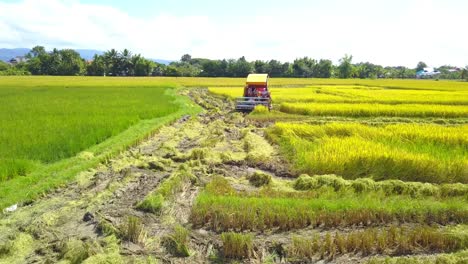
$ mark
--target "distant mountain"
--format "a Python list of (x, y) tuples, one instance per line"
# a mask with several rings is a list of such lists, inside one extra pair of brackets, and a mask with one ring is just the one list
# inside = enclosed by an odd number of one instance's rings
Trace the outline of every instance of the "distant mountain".
[[(0, 60), (8, 62), (9, 60), (18, 56), (23, 56), (27, 54), (30, 50), (31, 49), (25, 48), (18, 48), (10, 49), (0, 48)], [(102, 55), (105, 51), (86, 49), (75, 49), (80, 55), (80, 56), (86, 60), (91, 60), (95, 54)], [(155, 62), (167, 65), (172, 62), (172, 60), (154, 59), (149, 59), (154, 61), (156, 61)]]
[(9, 49), (0, 48), (0, 60), (5, 61), (9, 61), (9, 60), (18, 56), (23, 56), (28, 53), (30, 49), (25, 48)]
[(170, 60), (158, 59), (149, 59), (151, 60), (158, 63), (166, 65), (171, 64), (169, 63), (174, 62), (174, 60)]
[(91, 60), (94, 56), (95, 54), (100, 55), (101, 55), (105, 52), (103, 51), (96, 50), (84, 49), (75, 49), (80, 55), (80, 56), (86, 60)]

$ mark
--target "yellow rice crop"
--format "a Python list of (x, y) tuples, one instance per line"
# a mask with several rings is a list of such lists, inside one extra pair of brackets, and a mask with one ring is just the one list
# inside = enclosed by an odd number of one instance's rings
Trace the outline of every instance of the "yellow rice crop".
[(281, 106), (281, 111), (288, 113), (315, 116), (339, 116), (362, 117), (380, 116), (401, 117), (441, 117), (445, 118), (468, 117), (468, 107), (461, 105), (446, 105), (424, 104), (401, 104), (395, 105), (371, 103), (362, 103), (358, 104), (344, 103), (336, 103), (332, 104), (328, 103), (283, 103)]
[[(468, 91), (440, 91), (432, 90), (428, 91), (414, 90), (390, 89), (385, 89), (381, 87), (351, 86), (341, 86), (321, 85), (319, 86), (314, 86), (287, 88), (278, 88), (274, 87), (270, 88), (272, 98), (274, 102), (316, 102), (339, 103), (373, 103), (396, 104), (433, 104), (456, 105), (468, 105)], [(233, 98), (242, 96), (243, 90), (242, 86), (236, 87), (209, 87), (211, 93)]]
[(399, 124), (380, 127), (373, 127), (357, 124), (337, 124), (315, 125), (279, 123), (268, 133), (272, 138), (278, 141), (291, 160), (299, 171), (311, 174), (338, 174), (347, 178), (370, 177), (377, 179), (400, 179), (404, 180), (439, 183), (444, 182), (468, 182), (468, 165), (467, 152), (468, 146), (466, 137), (468, 126), (452, 127), (445, 127), (434, 125)]
[(408, 103), (429, 104), (447, 104), (468, 105), (468, 91), (438, 91), (434, 90), (428, 91), (396, 89), (385, 89), (377, 87), (347, 86), (324, 86), (320, 89), (322, 93), (338, 96), (345, 98), (344, 102), (354, 102), (359, 103), (372, 102), (376, 102), (390, 104)]

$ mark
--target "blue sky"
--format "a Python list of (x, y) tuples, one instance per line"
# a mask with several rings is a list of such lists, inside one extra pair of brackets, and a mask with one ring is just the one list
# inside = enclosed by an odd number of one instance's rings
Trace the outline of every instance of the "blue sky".
[(468, 40), (465, 14), (468, 9), (468, 1), (458, 0), (437, 1), (433, 0), (395, 0), (391, 1), (377, 0), (357, 0), (353, 1), (337, 0), (320, 1), (316, 0), (260, 1), (247, 0), (227, 1), (202, 0), (196, 1), (172, 0), (142, 1), (78, 0), (0, 0), (0, 48), (31, 47), (38, 44), (51, 48), (85, 48), (106, 50), (112, 48), (120, 49), (127, 48), (148, 57), (166, 59), (178, 59), (187, 52), (194, 57), (219, 58), (237, 58), (244, 55), (248, 60), (261, 59), (277, 59), (283, 61), (292, 61), (296, 58), (305, 56), (330, 59), (336, 62), (345, 54), (352, 54), (355, 62), (368, 61), (384, 65), (402, 65), (413, 67), (421, 60), (432, 66), (447, 64), (462, 66), (468, 65)]

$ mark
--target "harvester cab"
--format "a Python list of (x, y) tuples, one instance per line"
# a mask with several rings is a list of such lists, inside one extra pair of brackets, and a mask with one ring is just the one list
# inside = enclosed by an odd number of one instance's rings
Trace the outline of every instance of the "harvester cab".
[(243, 97), (236, 98), (236, 111), (249, 112), (253, 110), (257, 105), (263, 105), (270, 110), (272, 109), (270, 92), (268, 89), (268, 74), (249, 74), (244, 89)]

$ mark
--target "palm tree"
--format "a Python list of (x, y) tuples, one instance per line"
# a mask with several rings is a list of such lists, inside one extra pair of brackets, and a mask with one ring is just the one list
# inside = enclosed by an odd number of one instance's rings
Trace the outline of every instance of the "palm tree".
[(131, 66), (131, 62), (132, 54), (128, 49), (124, 49), (120, 54), (121, 54), (120, 59), (120, 70), (126, 75), (131, 75), (132, 68)]
[(105, 52), (103, 56), (104, 57), (104, 61), (107, 73), (112, 75), (116, 75), (120, 72), (118, 70), (119, 62), (118, 53), (115, 49), (111, 49), (111, 50)]
[(137, 75), (137, 66), (140, 61), (142, 58), (140, 54), (136, 54), (138, 55), (133, 55), (130, 60), (130, 66), (129, 75), (133, 75), (131, 76)]
[(461, 70), (461, 74), (459, 75), (461, 75), (461, 79), (468, 79), (468, 66), (466, 67)]

